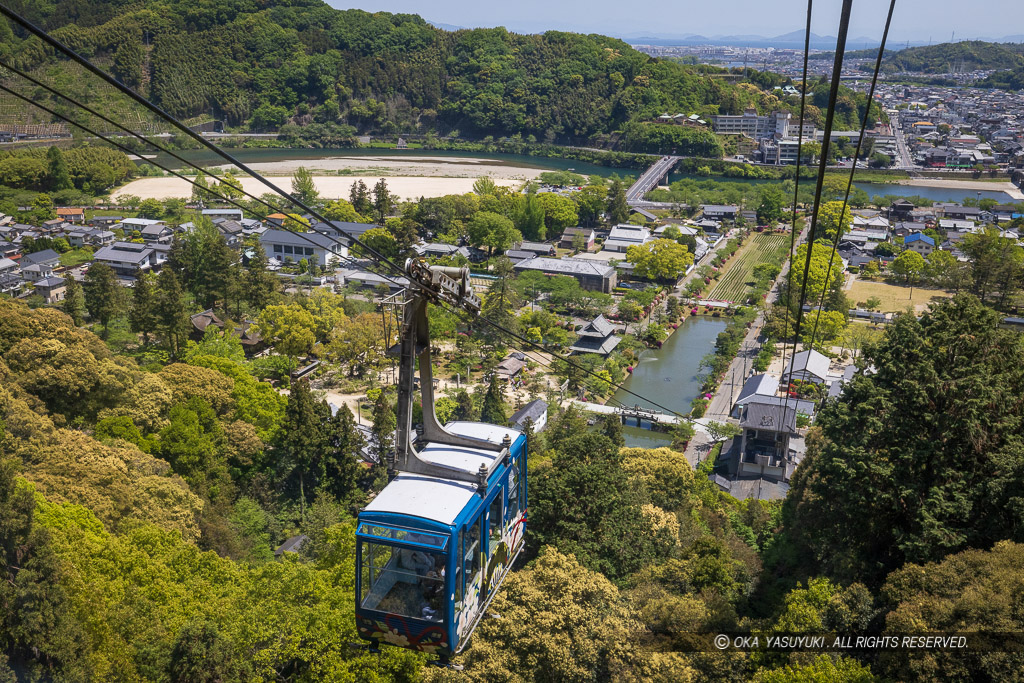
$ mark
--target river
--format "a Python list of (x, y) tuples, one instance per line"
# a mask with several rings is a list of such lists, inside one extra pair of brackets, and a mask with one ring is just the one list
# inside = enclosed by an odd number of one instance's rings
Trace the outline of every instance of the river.
[[(689, 413), (691, 401), (700, 394), (701, 381), (698, 377), (700, 360), (713, 350), (717, 336), (727, 325), (726, 319), (695, 316), (686, 319), (679, 328), (664, 344), (661, 349), (644, 352), (637, 366), (613, 398), (618, 403), (629, 406), (636, 404), (661, 412), (660, 408), (635, 397), (626, 391), (633, 391), (667, 408), (683, 414)], [(623, 428), (627, 446), (653, 448), (667, 445), (672, 440), (665, 434), (628, 426)]]

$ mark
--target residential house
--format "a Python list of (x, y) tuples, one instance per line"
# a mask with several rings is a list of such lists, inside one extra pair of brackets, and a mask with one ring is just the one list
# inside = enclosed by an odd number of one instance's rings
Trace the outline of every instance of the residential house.
[[(475, 257), (474, 250), (468, 247), (442, 243), (421, 243), (414, 246), (414, 250), (421, 256), (427, 258), (443, 258), (459, 256), (470, 260), (471, 255)], [(531, 258), (534, 255), (530, 253)]]
[(621, 253), (625, 253), (630, 246), (636, 246), (641, 245), (653, 239), (651, 233), (648, 229), (641, 226), (626, 224), (619, 224), (612, 228), (607, 239), (603, 242), (603, 251)]
[(495, 367), (495, 373), (499, 380), (503, 380), (507, 382), (514, 382), (519, 375), (526, 366), (527, 362), (511, 355), (503, 360)]
[(22, 261), (21, 265), (21, 274), (22, 278), (28, 281), (33, 281), (52, 277), (54, 273), (54, 267), (46, 263), (26, 264)]
[(156, 242), (157, 243), (170, 243), (173, 236), (173, 232), (169, 227), (162, 223), (156, 223), (143, 227), (140, 231), (140, 235), (143, 240), (148, 243)]
[(358, 269), (344, 269), (337, 271), (336, 286), (343, 287), (349, 283), (367, 289), (375, 289), (382, 285), (386, 287), (393, 292), (410, 286), (408, 279), (403, 276), (385, 276)]
[(127, 232), (141, 231), (148, 226), (163, 224), (163, 221), (154, 219), (136, 218), (126, 218), (121, 220), (118, 226)]
[(85, 223), (85, 210), (82, 208), (57, 208), (55, 212), (58, 218), (69, 223)]
[(962, 220), (971, 220), (975, 221), (980, 220), (982, 211), (979, 207), (974, 207), (955, 205), (948, 205), (942, 208), (943, 217)]
[(133, 278), (137, 271), (145, 271), (153, 269), (157, 264), (154, 254), (154, 250), (150, 245), (131, 242), (118, 241), (109, 246), (105, 246), (96, 251), (94, 255), (94, 263), (104, 263), (112, 268), (119, 277), (126, 278)]
[(515, 271), (532, 270), (537, 270), (547, 274), (574, 277), (580, 284), (581, 288), (592, 291), (598, 291), (609, 294), (614, 290), (617, 282), (616, 268), (608, 264), (589, 260), (565, 258), (560, 260), (547, 257), (535, 257), (514, 264)]
[(714, 220), (735, 220), (738, 211), (738, 207), (734, 205), (701, 205), (703, 217)]
[(68, 233), (67, 238), (70, 246), (78, 248), (85, 246), (101, 246), (112, 244), (115, 240), (115, 234), (111, 231), (85, 227)]
[(260, 236), (260, 242), (268, 258), (273, 258), (280, 262), (290, 261), (296, 263), (303, 259), (322, 267), (328, 267), (333, 259), (348, 258), (348, 248), (338, 243), (335, 239), (316, 232), (295, 233), (285, 230), (268, 230)]
[(534, 433), (542, 431), (546, 425), (548, 417), (548, 404), (542, 399), (535, 399), (524, 406), (510, 417), (509, 422), (509, 426), (524, 431), (529, 423)]
[(621, 341), (621, 337), (614, 335), (615, 328), (602, 314), (576, 331), (577, 337), (574, 343), (570, 346), (570, 350), (577, 353), (592, 353), (604, 356), (608, 356)]
[(892, 202), (889, 208), (889, 217), (894, 220), (901, 221), (905, 221), (909, 220), (909, 214), (917, 207), (911, 202), (904, 199), (899, 199)]
[[(244, 352), (248, 358), (263, 350), (266, 346), (259, 334), (252, 327), (252, 321), (244, 321), (241, 325), (232, 328), (232, 334), (240, 340)], [(210, 309), (189, 316), (192, 327), (190, 337), (196, 341), (200, 341), (204, 336), (208, 328), (212, 326), (216, 329), (222, 330), (226, 329), (226, 324)]]
[(344, 221), (316, 222), (311, 222), (313, 231), (339, 239), (343, 240), (346, 244), (350, 244), (350, 238), (360, 239), (365, 232), (372, 229), (381, 227), (373, 223), (348, 222)]
[(239, 208), (214, 208), (210, 209), (203, 209), (200, 214), (208, 217), (213, 221), (219, 218), (225, 218), (240, 221), (244, 218), (243, 210)]
[(40, 251), (25, 255), (20, 260), (20, 264), (22, 269), (32, 265), (41, 265), (50, 267), (51, 269), (59, 266), (60, 259), (60, 255), (52, 249), (47, 249)]
[(516, 247), (517, 250), (526, 252), (530, 252), (535, 255), (552, 257), (556, 255), (555, 246), (549, 243), (541, 242), (524, 241)]
[(826, 383), (830, 362), (828, 358), (816, 350), (806, 350), (795, 354), (786, 367), (782, 376), (782, 383), (788, 384), (794, 381), (806, 381), (821, 384)]
[(728, 470), (731, 476), (739, 478), (755, 478), (779, 481), (788, 481), (802, 459), (805, 448), (804, 440), (796, 431), (796, 407), (792, 405), (770, 405), (752, 402), (742, 406), (739, 422), (742, 433), (723, 446), (723, 452), (727, 453)]
[(576, 227), (565, 228), (562, 234), (559, 243), (559, 247), (566, 249), (574, 249), (574, 237), (578, 234), (583, 236), (583, 250), (588, 252), (594, 249), (596, 240), (596, 234), (594, 230), (590, 228)]
[(18, 273), (19, 267), (18, 262), (9, 258), (3, 257), (5, 258), (0, 258), (0, 276), (11, 275)]
[(244, 227), (239, 221), (229, 218), (218, 218), (213, 220), (213, 225), (224, 238), (226, 243), (229, 247), (236, 248), (241, 242), (244, 232)]
[(905, 249), (909, 249), (915, 251), (925, 257), (926, 257), (934, 251), (935, 247), (934, 239), (930, 236), (919, 233), (914, 233), (904, 238), (904, 245)]
[(927, 224), (922, 222), (898, 222), (893, 226), (892, 234), (896, 237), (905, 237), (915, 232), (922, 232), (928, 228)]
[(95, 216), (88, 222), (92, 225), (100, 227), (109, 227), (118, 224), (123, 220), (123, 216), (109, 215), (105, 215), (101, 216)]
[(34, 286), (36, 293), (42, 296), (47, 304), (53, 304), (64, 300), (66, 289), (66, 283), (64, 279), (57, 277), (48, 277), (35, 282)]

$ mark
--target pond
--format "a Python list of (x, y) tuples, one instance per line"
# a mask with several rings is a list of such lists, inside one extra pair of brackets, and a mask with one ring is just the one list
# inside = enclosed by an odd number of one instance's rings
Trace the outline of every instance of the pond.
[[(632, 391), (671, 410), (684, 414), (689, 413), (691, 401), (699, 395), (701, 384), (698, 374), (701, 359), (713, 350), (717, 336), (727, 326), (727, 319), (695, 316), (686, 319), (675, 333), (666, 341), (661, 349), (644, 352), (633, 372), (623, 384), (623, 388), (614, 395), (614, 400), (623, 405), (632, 406), (636, 404), (660, 412), (664, 412), (661, 408), (627, 393)], [(668, 445), (671, 440), (668, 435), (639, 428), (626, 426), (623, 430), (627, 445), (648, 448), (653, 448)]]

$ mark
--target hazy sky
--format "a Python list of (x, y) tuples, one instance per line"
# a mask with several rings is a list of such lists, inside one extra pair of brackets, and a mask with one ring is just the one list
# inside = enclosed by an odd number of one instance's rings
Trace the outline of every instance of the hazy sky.
[[(490, 0), (434, 0), (427, 2), (408, 0), (327, 0), (334, 7), (419, 14), (429, 21), (466, 27), (503, 26), (518, 32), (536, 32), (551, 29), (624, 36), (652, 34), (671, 35), (699, 34), (708, 36), (751, 34), (773, 36), (804, 28), (806, 19), (806, 2), (795, 0), (728, 0), (721, 2), (686, 0), (679, 2), (624, 2), (620, 0), (512, 0), (505, 2)], [(980, 2), (964, 2), (960, 0), (897, 0), (890, 37), (893, 45), (905, 40), (948, 42), (954, 29), (957, 39), (982, 37), (995, 38), (1024, 33), (1024, 11), (1019, 0), (984, 0)], [(849, 39), (880, 37), (888, 5), (885, 0), (855, 0)], [(839, 0), (818, 1), (814, 6), (813, 31), (820, 35), (835, 36), (840, 4)]]

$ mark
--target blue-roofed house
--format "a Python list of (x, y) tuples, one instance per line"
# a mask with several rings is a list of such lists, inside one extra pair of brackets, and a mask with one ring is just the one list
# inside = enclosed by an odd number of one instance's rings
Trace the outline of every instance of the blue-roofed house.
[(915, 251), (925, 257), (929, 255), (934, 251), (935, 247), (934, 239), (927, 235), (917, 232), (909, 235), (904, 238), (904, 248)]

